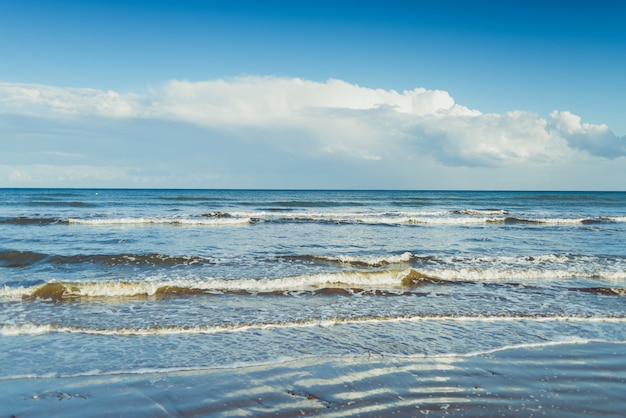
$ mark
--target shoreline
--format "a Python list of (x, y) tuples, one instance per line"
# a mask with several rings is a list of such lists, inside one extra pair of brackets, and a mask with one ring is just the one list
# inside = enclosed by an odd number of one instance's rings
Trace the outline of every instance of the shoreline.
[(397, 414), (404, 416), (520, 416), (614, 416), (626, 409), (623, 392), (626, 382), (626, 343), (587, 342), (583, 343), (517, 347), (468, 356), (445, 356), (414, 358), (387, 357), (376, 355), (366, 357), (314, 358), (235, 368), (47, 378), (0, 380), (0, 418), (52, 417), (150, 416), (156, 417), (229, 416), (289, 416), (304, 415), (334, 417), (353, 416), (370, 417)]

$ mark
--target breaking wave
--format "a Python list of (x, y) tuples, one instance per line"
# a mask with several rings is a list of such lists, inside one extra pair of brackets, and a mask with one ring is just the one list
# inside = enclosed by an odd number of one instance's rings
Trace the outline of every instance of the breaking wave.
[(459, 322), (470, 323), (533, 322), (541, 323), (558, 322), (589, 323), (607, 323), (626, 324), (626, 316), (617, 316), (533, 315), (518, 315), (514, 316), (466, 315), (455, 316), (445, 315), (416, 315), (412, 316), (377, 316), (342, 318), (323, 318), (295, 321), (209, 325), (181, 326), (158, 326), (142, 328), (93, 328), (52, 324), (38, 324), (4, 325), (0, 327), (0, 335), (5, 336), (34, 335), (56, 333), (123, 336), (150, 336), (227, 333), (279, 329), (287, 329), (317, 327), (330, 327), (346, 325), (355, 325), (418, 322)]
[(192, 226), (213, 226), (246, 225), (260, 222), (279, 223), (361, 224), (394, 226), (407, 225), (416, 225), (455, 226), (488, 224), (497, 225), (530, 225), (534, 226), (551, 225), (578, 225), (626, 223), (626, 216), (619, 215), (590, 218), (546, 217), (512, 216), (509, 211), (501, 209), (467, 209), (448, 211), (393, 212), (368, 212), (364, 213), (354, 212), (297, 211), (292, 209), (305, 206), (294, 205), (284, 209), (275, 208), (264, 211), (245, 211), (227, 212), (217, 211), (182, 217), (130, 217), (114, 218), (104, 217), (70, 218), (28, 217), (24, 216), (4, 219), (0, 219), (0, 224), (29, 226), (34, 225), (40, 226), (57, 224), (86, 225), (159, 225)]
[[(569, 279), (577, 276), (568, 271), (514, 270), (487, 269), (480, 271), (473, 269), (458, 270), (420, 271), (412, 268), (405, 270), (392, 270), (376, 272), (349, 272), (307, 275), (281, 278), (245, 279), (171, 279), (167, 280), (67, 282), (55, 281), (30, 286), (4, 287), (0, 289), (0, 298), (34, 301), (38, 299), (58, 302), (76, 300), (84, 298), (114, 299), (119, 298), (156, 298), (181, 297), (195, 295), (219, 295), (226, 294), (249, 295), (298, 295), (303, 293), (315, 295), (342, 295), (369, 294), (383, 296), (426, 295), (423, 285), (462, 285), (493, 282), (497, 284), (502, 283), (509, 285), (524, 285), (529, 280)], [(619, 287), (596, 287), (592, 288), (569, 288), (565, 291), (579, 291), (604, 295), (626, 296), (626, 289)], [(626, 280), (626, 272), (607, 272), (606, 276), (612, 278), (619, 276), (619, 280)]]
[(112, 218), (82, 219), (72, 218), (67, 221), (71, 224), (92, 225), (162, 225), (185, 226), (216, 226), (243, 225), (251, 223), (251, 219), (246, 217), (242, 218), (230, 217), (215, 217), (181, 218), (152, 218), (148, 217), (134, 218)]
[(0, 298), (24, 299), (28, 301), (38, 299), (57, 301), (69, 300), (81, 298), (116, 298), (161, 297), (200, 294), (221, 294), (225, 293), (246, 294), (275, 294), (309, 292), (321, 294), (334, 293), (352, 293), (366, 291), (386, 290), (391, 291), (426, 283), (436, 283), (442, 280), (424, 275), (411, 269), (404, 271), (391, 271), (368, 273), (355, 272), (311, 275), (284, 278), (227, 280), (221, 279), (150, 281), (125, 282), (113, 281), (91, 282), (51, 282), (41, 285), (26, 287), (5, 287), (0, 289)]
[(403, 252), (405, 253), (388, 256), (375, 256), (377, 255), (367, 256), (344, 255), (332, 256), (304, 255), (296, 256), (283, 256), (278, 258), (285, 260), (292, 261), (312, 262), (314, 263), (318, 262), (345, 265), (349, 265), (359, 267), (378, 267), (396, 264), (405, 264), (424, 259), (430, 259), (431, 257), (425, 256), (423, 257), (417, 256), (410, 252)]
[(454, 214), (463, 215), (470, 215), (489, 216), (493, 216), (508, 215), (509, 211), (501, 209), (464, 209), (462, 210), (457, 210), (453, 211)]

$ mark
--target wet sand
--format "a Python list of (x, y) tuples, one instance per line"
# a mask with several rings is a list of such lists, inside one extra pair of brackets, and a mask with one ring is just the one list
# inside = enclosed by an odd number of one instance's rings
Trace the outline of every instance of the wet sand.
[(0, 417), (123, 417), (140, 416), (163, 417), (222, 416), (281, 416), (286, 417), (306, 415), (333, 417), (413, 416), (520, 417), (543, 416), (575, 417), (590, 416), (621, 416), (626, 410), (626, 344), (586, 343), (517, 348), (470, 356), (455, 356), (419, 358), (390, 358), (377, 355), (343, 358), (311, 359), (239, 368), (100, 376), (0, 380)]

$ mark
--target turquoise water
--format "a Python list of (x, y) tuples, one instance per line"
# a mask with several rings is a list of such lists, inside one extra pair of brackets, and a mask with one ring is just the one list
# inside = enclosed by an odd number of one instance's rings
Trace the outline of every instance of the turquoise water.
[(352, 355), (419, 356), (462, 355), (530, 344), (545, 345), (566, 342), (626, 342), (626, 193), (582, 192), (289, 191), (1, 189), (0, 194), (0, 378), (91, 375), (228, 367), (311, 357)]

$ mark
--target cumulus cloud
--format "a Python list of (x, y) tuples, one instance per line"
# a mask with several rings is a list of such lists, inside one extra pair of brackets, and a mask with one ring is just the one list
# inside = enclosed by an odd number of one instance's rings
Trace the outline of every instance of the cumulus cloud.
[(431, 154), (438, 160), (447, 165), (460, 166), (494, 166), (526, 162), (549, 163), (568, 157), (571, 152), (563, 138), (546, 129), (546, 121), (533, 112), (514, 111), (501, 114), (488, 114), (471, 117), (446, 117), (443, 121), (430, 119), (417, 121), (411, 131), (418, 139), (417, 144), (419, 150), (424, 153)]
[(607, 158), (616, 158), (626, 155), (626, 137), (617, 137), (605, 124), (596, 125), (585, 123), (581, 123), (581, 117), (573, 114), (567, 111), (554, 111), (549, 115), (548, 125), (549, 129), (556, 132), (561, 136), (566, 139), (569, 145), (574, 148), (585, 151), (592, 155)]
[(308, 110), (323, 109), (365, 110), (388, 107), (401, 114), (420, 116), (452, 111), (459, 114), (474, 114), (470, 110), (456, 105), (448, 93), (440, 90), (429, 90), (418, 88), (400, 93), (393, 90), (374, 89), (362, 87), (339, 80), (332, 80), (322, 83), (293, 78), (245, 77), (230, 81), (220, 80), (201, 82), (171, 81), (165, 84), (162, 89), (162, 99), (155, 106), (155, 111), (163, 115), (175, 115), (180, 118), (198, 123), (214, 125), (227, 124), (263, 124), (305, 116)]
[(262, 77), (241, 77), (228, 80), (214, 80), (198, 82), (172, 80), (153, 90), (150, 94), (122, 93), (87, 88), (83, 89), (24, 84), (0, 83), (0, 102), (8, 112), (35, 114), (63, 114), (71, 117), (94, 116), (106, 118), (131, 118), (165, 120), (187, 123), (215, 131), (222, 131), (290, 152), (309, 155), (340, 154), (374, 163), (389, 158), (427, 156), (443, 165), (488, 167), (527, 163), (543, 164), (567, 160), (577, 153), (584, 152), (597, 157), (614, 158), (626, 155), (626, 139), (614, 135), (606, 126), (582, 123), (580, 117), (564, 111), (555, 111), (546, 118), (531, 112), (515, 111), (499, 114), (485, 114), (456, 103), (447, 91), (418, 88), (404, 91), (367, 88), (339, 80), (318, 82), (296, 78)]

